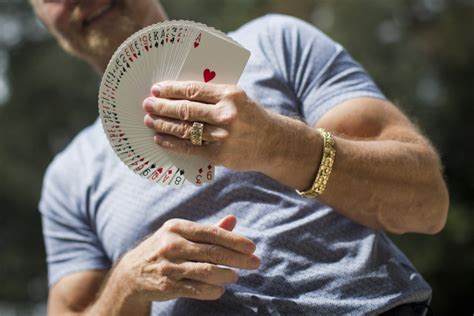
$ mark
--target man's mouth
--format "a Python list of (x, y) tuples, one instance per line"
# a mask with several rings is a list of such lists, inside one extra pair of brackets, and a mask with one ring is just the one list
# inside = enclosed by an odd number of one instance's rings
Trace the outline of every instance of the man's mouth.
[(110, 11), (115, 6), (116, 2), (116, 0), (111, 0), (109, 3), (104, 5), (105, 6), (100, 7), (95, 10), (87, 17), (83, 20), (83, 26), (86, 27), (88, 26), (92, 23), (98, 20)]

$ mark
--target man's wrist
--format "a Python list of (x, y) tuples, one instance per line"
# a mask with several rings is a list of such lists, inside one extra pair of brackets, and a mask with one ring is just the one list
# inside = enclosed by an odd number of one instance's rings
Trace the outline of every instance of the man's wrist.
[(263, 163), (258, 171), (262, 172), (282, 183), (295, 189), (304, 190), (311, 186), (316, 174), (322, 155), (322, 146), (323, 142), (322, 137), (316, 129), (312, 128), (302, 121), (274, 113), (270, 113), (272, 122), (267, 130), (267, 141), (265, 142)]
[(125, 259), (126, 254), (111, 271), (101, 292), (96, 302), (90, 312), (91, 315), (131, 315), (131, 313), (135, 315), (144, 315), (148, 313), (151, 302), (146, 299), (146, 296), (141, 293), (133, 281), (133, 276)]

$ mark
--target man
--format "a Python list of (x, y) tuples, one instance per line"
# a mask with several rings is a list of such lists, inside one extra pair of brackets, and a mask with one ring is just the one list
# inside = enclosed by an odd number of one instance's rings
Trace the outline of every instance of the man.
[[(344, 49), (311, 26), (294, 18), (272, 15), (251, 22), (230, 35), (253, 53), (240, 81), (240, 87), (189, 82), (161, 82), (150, 88), (152, 96), (143, 102), (145, 125), (156, 131), (157, 146), (191, 155), (200, 155), (220, 164), (213, 183), (200, 187), (186, 186), (180, 190), (160, 187), (135, 175), (121, 163), (110, 148), (98, 122), (85, 130), (56, 158), (47, 171), (40, 205), (47, 253), (50, 290), (48, 306), (50, 315), (119, 315), (258, 314), (321, 315), (398, 313), (404, 310), (421, 316), (410, 303), (427, 303), (432, 290), (409, 262), (384, 234), (383, 230), (395, 233), (415, 232), (431, 234), (439, 232), (445, 224), (449, 200), (438, 156), (429, 143), (400, 111), (386, 100), (359, 64), (353, 61)], [(105, 0), (32, 0), (36, 13), (65, 50), (86, 61), (100, 73), (104, 71), (110, 57), (123, 40), (138, 29), (168, 18), (157, 0)], [(189, 141), (192, 122), (204, 122), (203, 146), (194, 145)], [(318, 196), (314, 198), (299, 195), (295, 189)], [(296, 114), (306, 121), (292, 119)]]

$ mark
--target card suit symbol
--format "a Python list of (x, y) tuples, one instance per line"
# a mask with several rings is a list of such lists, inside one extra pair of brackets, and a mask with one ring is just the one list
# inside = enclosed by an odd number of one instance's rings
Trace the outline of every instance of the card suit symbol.
[(154, 46), (155, 46), (156, 49), (159, 45), (159, 43), (157, 41)]
[[(130, 68), (130, 64), (127, 62), (126, 66), (127, 66), (127, 68)], [(125, 68), (124, 68), (125, 69)], [(126, 70), (125, 70), (126, 71)]]
[(181, 170), (180, 173), (181, 177), (185, 172), (184, 170)]
[(201, 167), (199, 170), (199, 173), (202, 173), (203, 171), (203, 169)]
[(172, 174), (172, 172), (174, 171), (170, 170), (169, 169), (168, 174)]
[(196, 41), (195, 43), (194, 41), (194, 48), (197, 48), (198, 47), (200, 43)]
[(215, 78), (216, 74), (215, 72), (210, 70), (211, 69), (206, 68), (203, 72), (204, 82), (208, 82)]
[(208, 170), (211, 170), (212, 169), (212, 165), (208, 165)]
[(157, 170), (160, 175), (163, 171), (163, 168), (160, 168)]
[(131, 58), (128, 59), (132, 62), (133, 62), (133, 59)]
[(162, 46), (164, 44), (164, 40), (162, 40), (161, 43)]
[(154, 169), (156, 167), (155, 164), (153, 164), (149, 167), (152, 169)]
[(138, 58), (137, 55), (137, 54), (134, 53), (133, 55), (136, 60)]

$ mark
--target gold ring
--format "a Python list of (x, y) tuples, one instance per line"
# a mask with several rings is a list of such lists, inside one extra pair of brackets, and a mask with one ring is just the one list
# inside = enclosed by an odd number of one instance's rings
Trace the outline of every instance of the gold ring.
[(191, 142), (194, 146), (195, 145), (201, 146), (202, 144), (203, 139), (203, 134), (204, 124), (199, 122), (194, 122), (192, 126), (191, 133)]

